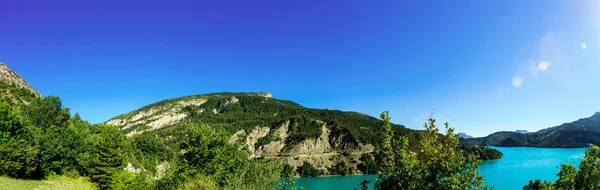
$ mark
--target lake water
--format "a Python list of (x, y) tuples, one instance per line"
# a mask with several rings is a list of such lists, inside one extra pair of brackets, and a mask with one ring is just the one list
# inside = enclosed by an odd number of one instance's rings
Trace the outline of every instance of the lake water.
[[(485, 182), (489, 185), (494, 186), (498, 190), (519, 190), (532, 179), (539, 179), (553, 181), (557, 179), (556, 173), (559, 171), (558, 167), (563, 163), (567, 162), (578, 166), (579, 159), (583, 158), (586, 148), (572, 148), (568, 149), (550, 148), (540, 148), (518, 147), (513, 148), (493, 147), (505, 154), (502, 159), (483, 162), (479, 169), (479, 173), (485, 176)], [(374, 182), (377, 175), (365, 175), (363, 176), (344, 176), (328, 177), (300, 178), (296, 180), (296, 186), (300, 186), (305, 187), (309, 190), (318, 189), (353, 189), (358, 187), (357, 183), (361, 182), (366, 179)]]

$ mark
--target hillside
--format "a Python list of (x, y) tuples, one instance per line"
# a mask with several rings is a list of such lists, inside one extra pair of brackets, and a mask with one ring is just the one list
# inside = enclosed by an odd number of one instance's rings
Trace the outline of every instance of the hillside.
[[(72, 180), (84, 183), (91, 181), (100, 189), (176, 189), (185, 184), (194, 186), (198, 180), (206, 180), (214, 187), (236, 187), (240, 189), (271, 189), (279, 180), (281, 176), (307, 176), (361, 174), (374, 174), (388, 167), (383, 161), (391, 157), (380, 151), (374, 152), (375, 146), (385, 144), (383, 138), (393, 139), (403, 135), (410, 143), (402, 146), (402, 151), (407, 149), (422, 157), (422, 147), (430, 147), (433, 141), (445, 139), (457, 144), (454, 134), (449, 138), (442, 135), (438, 136), (437, 129), (429, 128), (429, 132), (411, 130), (361, 113), (307, 108), (293, 102), (273, 98), (270, 93), (216, 93), (170, 99), (149, 105), (99, 124), (92, 124), (84, 120), (76, 113), (72, 116), (69, 107), (63, 106), (59, 97), (53, 96), (40, 97), (32, 91), (1, 80), (0, 85), (5, 92), (0, 102), (0, 176), (7, 176), (0, 181), (18, 184), (24, 188), (43, 188), (57, 184), (54, 188), (80, 184), (60, 182)], [(490, 148), (460, 146), (448, 147), (465, 157), (461, 164), (477, 155), (481, 159), (497, 159), (503, 155), (498, 151)], [(57, 176), (60, 181), (52, 181), (53, 176)], [(429, 155), (419, 159), (430, 159)]]
[(522, 133), (512, 132), (498, 132), (482, 138), (461, 139), (462, 144), (473, 145), (495, 146), (506, 147), (520, 147), (524, 146), (531, 147), (587, 147), (591, 144), (600, 145), (600, 112), (597, 112), (590, 117), (581, 119), (570, 123), (566, 123), (553, 127), (537, 131), (537, 132)]
[(0, 99), (6, 102), (9, 102), (15, 104), (19, 104), (23, 103), (28, 104), (32, 99), (38, 97), (42, 96), (35, 90), (18, 74), (10, 69), (4, 64), (0, 62)]
[[(206, 124), (212, 127), (226, 130), (231, 134), (230, 141), (243, 143), (252, 153), (251, 157), (281, 157), (285, 158), (286, 162), (295, 168), (300, 167), (306, 161), (325, 171), (339, 162), (347, 162), (357, 173), (361, 173), (357, 167), (361, 163), (360, 159), (364, 154), (372, 152), (378, 144), (382, 143), (382, 120), (360, 113), (335, 110), (306, 108), (294, 102), (273, 98), (270, 93), (263, 93), (215, 93), (170, 99), (155, 103), (116, 117), (109, 120), (106, 124), (117, 126), (129, 137), (134, 137), (140, 134), (147, 132), (157, 135), (163, 139), (169, 139), (163, 144), (169, 144), (173, 149), (177, 149), (179, 141), (182, 137), (181, 131), (185, 131), (186, 123), (197, 123)], [(395, 134), (408, 137), (411, 142), (419, 141), (420, 131), (408, 129), (401, 125), (391, 124)], [(501, 157), (501, 153), (494, 150), (480, 150), (481, 158), (494, 159)], [(411, 143), (410, 149), (420, 150), (412, 144), (418, 143)]]
[[(150, 131), (160, 135), (171, 136), (177, 136), (176, 131), (182, 131), (180, 123), (189, 122), (207, 124), (213, 127), (224, 129), (230, 132), (232, 141), (242, 141), (253, 154), (253, 157), (268, 157), (283, 156), (288, 158), (288, 164), (299, 167), (305, 160), (323, 169), (330, 167), (337, 160), (331, 160), (332, 156), (347, 152), (348, 161), (358, 164), (358, 159), (362, 154), (373, 151), (374, 145), (381, 142), (380, 132), (382, 124), (381, 120), (361, 113), (322, 109), (311, 109), (290, 101), (276, 99), (269, 93), (214, 93), (171, 99), (155, 103), (116, 117), (105, 123), (117, 126), (130, 136)], [(416, 131), (408, 129), (403, 126), (394, 124), (393, 126), (397, 134), (411, 137), (415, 140), (418, 135)]]
[(33, 89), (30, 84), (25, 81), (20, 75), (13, 71), (9, 68), (4, 63), (0, 62), (0, 81), (4, 81), (5, 83), (13, 85), (20, 89), (24, 89), (32, 93), (37, 97), (41, 97), (40, 93)]

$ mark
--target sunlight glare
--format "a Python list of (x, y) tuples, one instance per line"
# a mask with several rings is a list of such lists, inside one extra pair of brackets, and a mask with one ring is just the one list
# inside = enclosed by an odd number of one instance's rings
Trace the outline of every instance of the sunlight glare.
[(519, 76), (515, 76), (514, 78), (513, 76), (512, 83), (513, 87), (518, 88), (523, 84), (523, 79)]
[(548, 62), (542, 61), (541, 61), (538, 66), (538, 69), (541, 71), (545, 71), (548, 67), (549, 66)]

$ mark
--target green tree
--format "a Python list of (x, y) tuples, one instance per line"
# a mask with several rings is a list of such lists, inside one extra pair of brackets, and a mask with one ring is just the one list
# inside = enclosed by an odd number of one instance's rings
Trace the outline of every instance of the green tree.
[(30, 129), (25, 127), (20, 120), (20, 119), (17, 107), (5, 102), (0, 101), (0, 175), (7, 175), (12, 177), (25, 178), (41, 178), (45, 176), (40, 166), (39, 153), (39, 147), (33, 141), (34, 137)]
[(556, 182), (556, 188), (562, 190), (576, 189), (575, 188), (575, 181), (577, 173), (577, 169), (572, 165), (570, 164), (563, 163), (560, 167), (559, 173), (557, 174), (558, 178)]
[(126, 159), (125, 154), (127, 146), (125, 136), (115, 127), (101, 124), (94, 127), (97, 132), (97, 134), (100, 138), (96, 145), (92, 154), (92, 167), (90, 176), (91, 180), (97, 183), (101, 189), (110, 189), (111, 180), (113, 175), (114, 174), (124, 169)]
[[(581, 189), (583, 190), (600, 189), (600, 147), (591, 144), (589, 149), (585, 151), (585, 156), (580, 162), (578, 171), (572, 164), (565, 163), (561, 164), (559, 172), (557, 174), (558, 178), (552, 188), (562, 190)], [(536, 182), (530, 181), (530, 184), (524, 186), (524, 189), (530, 186), (534, 188), (536, 187), (537, 179)], [(548, 186), (547, 184), (553, 184), (544, 182), (545, 185)]]
[(282, 178), (289, 178), (293, 177), (294, 173), (293, 174), (294, 167), (286, 163), (283, 166), (282, 172), (281, 175)]
[[(254, 159), (249, 159), (250, 152), (246, 150), (240, 149), (241, 144), (233, 144), (228, 142), (230, 134), (204, 125), (200, 125), (192, 123), (184, 123), (187, 127), (186, 135), (181, 144), (181, 149), (185, 152), (177, 159), (173, 163), (167, 170), (164, 177), (157, 183), (157, 189), (175, 189), (183, 187), (193, 187), (215, 183), (216, 187), (228, 189), (271, 189), (275, 187), (281, 174), (283, 164), (278, 160)], [(213, 180), (206, 180), (205, 177), (209, 177)], [(198, 182), (199, 178), (202, 182)]]
[(554, 189), (554, 185), (551, 182), (545, 181), (542, 182), (542, 181), (538, 179), (534, 181), (530, 180), (528, 185), (525, 185), (523, 188), (523, 190), (552, 190)]
[(300, 176), (303, 177), (315, 177), (323, 174), (324, 172), (321, 170), (315, 167), (310, 163), (308, 161), (304, 161), (302, 166), (298, 167), (297, 171)]
[(579, 167), (579, 171), (577, 173), (575, 180), (575, 189), (600, 189), (600, 147), (594, 145), (590, 145), (590, 149), (586, 150), (584, 158), (580, 163)]
[(479, 161), (475, 155), (469, 153), (467, 160), (458, 140), (458, 135), (454, 133), (454, 129), (445, 123), (446, 131), (446, 135), (441, 135), (435, 124), (435, 119), (431, 118), (424, 124), (425, 132), (418, 143), (422, 151), (418, 154), (415, 152), (408, 150), (408, 141), (407, 137), (393, 138), (393, 134), (389, 132), (389, 116), (387, 111), (381, 114), (381, 118), (384, 122), (383, 128), (387, 131), (381, 151), (386, 155), (386, 164), (388, 167), (384, 175), (380, 175), (375, 184), (375, 189), (487, 189), (488, 187), (482, 185), (484, 177), (478, 174), (476, 169), (479, 167)]

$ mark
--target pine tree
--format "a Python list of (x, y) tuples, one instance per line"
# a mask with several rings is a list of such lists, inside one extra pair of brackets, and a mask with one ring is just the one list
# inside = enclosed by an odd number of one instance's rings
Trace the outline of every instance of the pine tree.
[(96, 126), (100, 136), (93, 153), (92, 164), (94, 168), (92, 169), (90, 178), (99, 185), (99, 189), (110, 189), (111, 179), (112, 175), (122, 170), (125, 166), (126, 138), (116, 127), (101, 125)]

